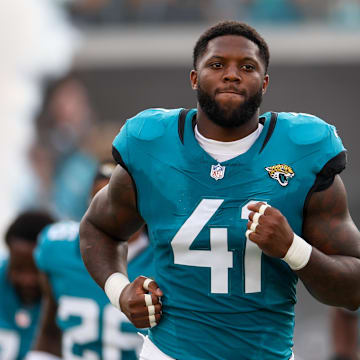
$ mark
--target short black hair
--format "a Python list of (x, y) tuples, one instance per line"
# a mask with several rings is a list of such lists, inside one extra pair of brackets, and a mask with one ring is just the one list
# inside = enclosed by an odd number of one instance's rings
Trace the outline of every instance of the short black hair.
[(45, 211), (39, 210), (26, 210), (18, 215), (15, 219), (11, 224), (6, 232), (5, 237), (6, 244), (9, 246), (12, 240), (16, 238), (25, 241), (30, 242), (35, 244), (37, 242), (37, 238), (42, 229), (46, 226), (54, 222), (54, 218), (50, 214)]
[(221, 36), (230, 35), (235, 35), (242, 36), (248, 39), (256, 44), (259, 48), (260, 56), (264, 62), (265, 68), (265, 73), (267, 73), (269, 62), (270, 55), (268, 46), (266, 42), (258, 32), (252, 27), (247, 24), (242, 22), (232, 21), (225, 21), (217, 24), (211, 27), (204, 32), (199, 38), (194, 47), (193, 54), (193, 66), (196, 70), (198, 60), (205, 52), (207, 48), (208, 42), (213, 39)]

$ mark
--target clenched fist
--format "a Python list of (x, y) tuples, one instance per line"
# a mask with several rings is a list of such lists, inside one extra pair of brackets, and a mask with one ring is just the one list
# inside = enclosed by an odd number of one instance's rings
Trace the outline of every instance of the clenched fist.
[(139, 276), (131, 283), (126, 286), (122, 292), (120, 298), (120, 306), (121, 310), (128, 318), (135, 327), (140, 328), (146, 328), (156, 326), (159, 322), (161, 318), (161, 309), (162, 307), (160, 298), (163, 294), (156, 282), (143, 276)]
[(285, 256), (293, 241), (294, 233), (287, 220), (278, 209), (269, 206), (262, 202), (248, 205), (248, 209), (250, 210), (249, 219), (247, 226), (248, 229), (247, 234), (248, 239), (256, 243), (259, 247), (266, 255), (279, 258), (283, 258)]

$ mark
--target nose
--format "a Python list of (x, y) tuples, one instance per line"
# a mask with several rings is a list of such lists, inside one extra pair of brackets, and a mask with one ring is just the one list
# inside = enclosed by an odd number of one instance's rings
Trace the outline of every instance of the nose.
[(241, 81), (240, 71), (239, 70), (237, 66), (233, 65), (228, 65), (230, 66), (227, 66), (224, 72), (223, 79), (226, 82), (237, 82)]

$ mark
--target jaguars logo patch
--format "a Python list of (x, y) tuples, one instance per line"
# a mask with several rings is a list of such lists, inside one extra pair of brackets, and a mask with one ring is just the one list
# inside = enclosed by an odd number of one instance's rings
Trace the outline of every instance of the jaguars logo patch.
[(293, 170), (290, 166), (283, 164), (278, 164), (273, 166), (267, 167), (265, 169), (268, 173), (269, 176), (273, 179), (277, 180), (280, 185), (284, 187), (288, 185), (289, 181), (289, 179), (293, 178), (295, 174)]

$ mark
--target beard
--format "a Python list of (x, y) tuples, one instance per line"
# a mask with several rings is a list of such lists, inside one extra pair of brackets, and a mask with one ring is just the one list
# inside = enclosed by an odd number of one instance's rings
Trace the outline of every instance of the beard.
[(259, 89), (259, 91), (247, 99), (246, 98), (245, 102), (238, 106), (233, 109), (227, 110), (221, 107), (217, 102), (214, 97), (209, 94), (203, 90), (198, 83), (197, 98), (200, 106), (210, 120), (216, 124), (224, 128), (235, 128), (245, 124), (250, 121), (260, 106), (262, 101), (263, 94), (262, 93), (262, 88)]

